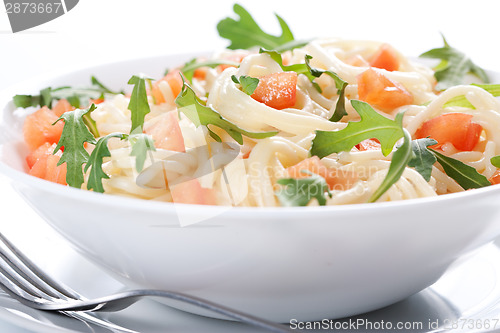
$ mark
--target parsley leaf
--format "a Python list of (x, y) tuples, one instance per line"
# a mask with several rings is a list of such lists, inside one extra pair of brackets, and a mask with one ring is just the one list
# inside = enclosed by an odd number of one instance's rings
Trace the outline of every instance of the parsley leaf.
[(411, 143), (414, 156), (408, 163), (408, 166), (414, 167), (417, 172), (428, 182), (430, 179), (432, 171), (432, 167), (437, 160), (435, 155), (431, 151), (426, 148), (428, 147), (437, 144), (436, 140), (428, 138), (424, 138), (420, 139), (414, 140)]
[(86, 142), (95, 144), (95, 138), (84, 123), (82, 117), (86, 114), (93, 111), (96, 107), (93, 103), (87, 110), (83, 109), (78, 109), (64, 113), (56, 122), (63, 120), (65, 122), (61, 137), (54, 151), (54, 153), (64, 147), (64, 150), (58, 164), (59, 165), (66, 163), (67, 169), (66, 181), (69, 186), (80, 188), (84, 181), (82, 170), (82, 165), (88, 161), (89, 155), (84, 146), (85, 141)]
[(191, 87), (186, 83), (185, 81), (181, 92), (176, 98), (175, 102), (179, 110), (185, 114), (196, 126), (205, 125), (208, 130), (211, 137), (221, 143), (221, 138), (210, 129), (207, 125), (213, 125), (220, 128), (225, 131), (236, 141), (240, 144), (243, 144), (242, 134), (250, 138), (261, 139), (275, 135), (279, 132), (274, 131), (266, 132), (249, 132), (242, 129), (225, 119), (211, 107), (203, 105)]
[(350, 151), (355, 145), (364, 140), (373, 138), (377, 138), (381, 144), (382, 153), (386, 156), (390, 153), (398, 140), (404, 135), (402, 125), (402, 120), (403, 114), (399, 113), (394, 121), (379, 114), (368, 104), (364, 102), (352, 99), (351, 103), (362, 119), (357, 122), (349, 122), (346, 128), (336, 131), (316, 131), (316, 137), (312, 140), (311, 154), (322, 158), (333, 153), (337, 153), (341, 151)]
[(133, 84), (134, 86), (130, 99), (129, 103), (128, 108), (131, 112), (131, 118), (132, 122), (131, 133), (138, 128), (140, 128), (142, 133), (142, 127), (144, 123), (145, 117), (150, 111), (146, 87), (146, 78), (142, 76), (137, 76), (133, 75), (128, 82), (128, 84)]
[(287, 178), (279, 179), (277, 183), (285, 186), (275, 193), (282, 206), (306, 206), (315, 197), (320, 205), (326, 205), (325, 193), (328, 193), (329, 197), (333, 197), (324, 178), (316, 174), (302, 170), (301, 172), (310, 174), (309, 177), (297, 179), (293, 178)]
[(458, 160), (451, 158), (440, 153), (432, 149), (428, 148), (434, 154), (448, 176), (455, 180), (460, 186), (466, 190), (474, 188), (478, 188), (487, 186), (491, 185), (487, 178), (479, 173), (478, 173), (476, 169)]
[(132, 148), (130, 156), (136, 156), (136, 168), (137, 172), (141, 172), (143, 170), (145, 161), (147, 156), (147, 153), (151, 151), (156, 151), (153, 140), (149, 135), (142, 133), (132, 134), (128, 138)]
[(104, 193), (104, 189), (102, 183), (102, 179), (109, 179), (109, 176), (103, 171), (102, 166), (104, 157), (112, 157), (108, 147), (108, 140), (113, 137), (121, 139), (125, 139), (127, 135), (120, 133), (112, 133), (100, 138), (95, 145), (95, 147), (90, 156), (85, 166), (84, 171), (87, 172), (90, 168), (90, 171), (87, 183), (87, 189), (95, 192)]
[(408, 132), (404, 129), (404, 142), (393, 154), (389, 168), (387, 173), (384, 179), (381, 184), (377, 189), (372, 195), (369, 200), (369, 202), (374, 202), (378, 200), (389, 188), (399, 180), (410, 160), (411, 161), (414, 155), (412, 151), (411, 138)]
[(483, 69), (473, 63), (471, 59), (466, 56), (463, 52), (451, 47), (443, 36), (444, 47), (432, 49), (420, 55), (420, 57), (440, 59), (443, 61), (435, 68), (435, 73), (434, 75), (438, 82), (436, 89), (439, 90), (444, 90), (453, 86), (463, 84), (465, 76), (470, 72), (480, 78), (483, 82), (488, 83), (489, 79), (487, 75)]
[(244, 75), (240, 76), (239, 80), (235, 75), (231, 76), (232, 81), (236, 83), (236, 84), (240, 84), (241, 86), (242, 91), (248, 95), (252, 95), (257, 87), (259, 83), (259, 79)]
[(275, 49), (281, 46), (286, 46), (287, 49), (291, 49), (305, 45), (307, 42), (296, 42), (292, 33), (286, 22), (280, 16), (276, 14), (278, 20), (282, 31), (281, 36), (275, 36), (268, 34), (262, 30), (249, 13), (248, 11), (238, 4), (234, 4), (233, 9), (235, 13), (239, 16), (239, 20), (228, 17), (220, 21), (217, 25), (217, 29), (221, 37), (228, 39), (232, 43), (227, 47), (230, 49), (248, 49), (255, 46), (258, 46), (270, 49)]

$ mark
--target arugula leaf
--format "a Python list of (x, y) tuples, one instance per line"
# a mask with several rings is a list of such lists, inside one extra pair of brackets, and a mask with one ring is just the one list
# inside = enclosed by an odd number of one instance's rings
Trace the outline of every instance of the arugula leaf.
[(242, 129), (225, 119), (211, 107), (203, 105), (191, 87), (186, 83), (185, 81), (181, 92), (176, 98), (175, 102), (179, 110), (185, 114), (196, 126), (205, 125), (208, 130), (211, 137), (221, 143), (221, 138), (210, 129), (207, 125), (213, 125), (220, 128), (225, 131), (236, 141), (240, 144), (243, 144), (242, 134), (250, 138), (261, 139), (275, 135), (279, 132), (274, 131), (266, 132), (249, 132)]
[(124, 94), (124, 92), (123, 91), (117, 92), (115, 92), (111, 90), (104, 85), (94, 76), (91, 77), (91, 82), (93, 86), (98, 87), (100, 88), (101, 94), (105, 94), (103, 93), (109, 94), (113, 94), (115, 95), (120, 94)]
[(54, 124), (61, 120), (65, 122), (61, 137), (54, 151), (54, 154), (64, 146), (64, 150), (58, 164), (59, 165), (66, 163), (67, 167), (67, 171), (66, 180), (69, 186), (80, 188), (84, 181), (82, 170), (82, 165), (88, 161), (89, 155), (84, 146), (85, 142), (95, 144), (95, 138), (84, 123), (82, 117), (86, 114), (93, 111), (96, 107), (93, 103), (88, 109), (78, 109), (64, 113)]
[(314, 87), (321, 93), (322, 91), (321, 87), (313, 80), (319, 77), (323, 74), (330, 76), (334, 81), (337, 89), (338, 99), (334, 113), (329, 120), (333, 122), (339, 122), (347, 113), (345, 107), (345, 88), (347, 87), (348, 83), (340, 78), (335, 72), (328, 70), (322, 70), (310, 67), (310, 59), (313, 58), (309, 55), (305, 55), (305, 63), (303, 64), (283, 65), (282, 56), (277, 50), (268, 50), (261, 48), (259, 52), (268, 54), (271, 58), (279, 64), (283, 71), (293, 71), (298, 74), (302, 74), (309, 78)]
[(240, 17), (238, 21), (232, 18), (228, 17), (220, 21), (217, 25), (217, 29), (221, 37), (228, 39), (232, 43), (227, 47), (230, 49), (248, 49), (255, 46), (258, 46), (270, 49), (274, 49), (288, 43), (287, 48), (290, 49), (302, 46), (306, 43), (290, 43), (294, 41), (294, 37), (290, 29), (285, 21), (280, 16), (276, 14), (276, 16), (279, 22), (282, 32), (280, 36), (274, 36), (266, 33), (262, 30), (249, 13), (248, 11), (238, 4), (234, 4), (233, 8), (234, 12)]
[(141, 129), (140, 132), (142, 132), (142, 126), (143, 126), (146, 114), (150, 113), (150, 107), (148, 101), (146, 86), (146, 80), (150, 80), (142, 76), (137, 76), (133, 75), (128, 82), (128, 84), (133, 84), (134, 86), (129, 103), (128, 108), (131, 112), (131, 118), (132, 122), (131, 133), (135, 130), (139, 128)]
[(386, 156), (390, 153), (398, 140), (404, 135), (402, 125), (402, 120), (403, 114), (399, 113), (394, 120), (389, 119), (379, 114), (368, 104), (364, 102), (352, 99), (351, 103), (362, 119), (357, 122), (349, 122), (346, 128), (336, 131), (316, 131), (316, 137), (312, 140), (311, 154), (322, 158), (333, 153), (337, 153), (341, 151), (350, 151), (355, 145), (364, 140), (373, 138), (377, 138), (381, 144), (382, 153)]
[[(203, 67), (207, 67), (214, 68), (220, 65), (228, 65), (237, 67), (241, 64), (235, 61), (223, 60), (212, 60), (197, 62), (197, 58), (195, 58), (184, 64), (180, 71), (183, 73), (184, 77), (190, 81), (192, 81), (193, 76), (196, 69)], [(168, 71), (164, 74), (167, 75)]]
[[(471, 109), (475, 109), (475, 108), (467, 99), (464, 95), (460, 95), (462, 96), (457, 96), (451, 99), (447, 102), (444, 105), (445, 108), (448, 107), (456, 106), (469, 108)], [(476, 86), (481, 88), (492, 94), (495, 98), (500, 96), (500, 84), (471, 84), (472, 86)]]
[(437, 160), (436, 156), (426, 147), (431, 146), (437, 144), (436, 140), (428, 138), (423, 138), (414, 140), (411, 143), (414, 156), (408, 163), (408, 166), (414, 167), (417, 172), (429, 183), (432, 171), (432, 167)]
[(94, 149), (89, 157), (84, 169), (84, 172), (87, 172), (90, 168), (90, 171), (87, 183), (87, 189), (95, 192), (104, 193), (104, 189), (102, 183), (102, 179), (109, 179), (109, 176), (103, 171), (102, 166), (104, 157), (112, 157), (108, 147), (108, 140), (113, 137), (121, 139), (125, 139), (127, 135), (120, 133), (112, 133), (100, 138), (95, 145)]
[(500, 155), (499, 155), (492, 157), (490, 160), (491, 164), (496, 167), (499, 168), (500, 168)]
[(404, 129), (404, 142), (393, 154), (389, 168), (387, 173), (384, 179), (381, 184), (377, 189), (372, 195), (369, 200), (369, 202), (374, 202), (378, 200), (389, 188), (399, 180), (409, 162), (413, 159), (414, 155), (412, 149), (411, 141), (411, 137), (409, 133)]
[(325, 192), (331, 199), (332, 195), (324, 178), (316, 174), (303, 170), (301, 172), (310, 174), (309, 177), (297, 179), (293, 178), (287, 178), (279, 179), (276, 183), (285, 186), (275, 193), (282, 206), (306, 206), (315, 197), (320, 205), (326, 205)]
[(487, 178), (479, 173), (478, 173), (476, 169), (458, 160), (451, 158), (440, 153), (432, 149), (428, 148), (434, 154), (448, 176), (455, 180), (460, 186), (466, 190), (474, 188), (478, 188), (487, 186), (491, 185)]
[(87, 105), (91, 99), (97, 99), (102, 97), (104, 93), (111, 94), (119, 94), (112, 91), (107, 88), (94, 77), (91, 77), (91, 86), (82, 88), (66, 86), (55, 88), (48, 87), (41, 90), (39, 95), (15, 95), (13, 98), (14, 106), (23, 108), (41, 106), (39, 107), (46, 106), (52, 108), (53, 101), (63, 99), (67, 99), (74, 108), (79, 108), (83, 105)]
[(248, 95), (252, 95), (257, 87), (259, 83), (259, 79), (244, 75), (240, 76), (239, 80), (235, 75), (231, 76), (232, 81), (236, 83), (241, 85), (242, 91)]
[(156, 151), (153, 140), (149, 135), (142, 133), (138, 133), (136, 134), (131, 134), (128, 138), (132, 148), (130, 156), (136, 156), (136, 168), (137, 172), (141, 172), (143, 170), (145, 161), (147, 156), (147, 152)]
[(489, 79), (487, 75), (483, 69), (473, 63), (471, 59), (467, 57), (464, 53), (452, 47), (447, 43), (446, 39), (442, 35), (444, 47), (432, 49), (420, 55), (420, 57), (440, 59), (443, 61), (435, 68), (435, 73), (434, 75), (438, 82), (436, 89), (439, 90), (444, 90), (453, 86), (463, 84), (465, 76), (470, 72), (480, 78), (483, 82), (488, 83)]

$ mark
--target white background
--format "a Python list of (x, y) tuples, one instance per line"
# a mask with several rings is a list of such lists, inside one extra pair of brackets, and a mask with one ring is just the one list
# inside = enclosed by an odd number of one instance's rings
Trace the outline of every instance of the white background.
[[(232, 14), (232, 0), (185, 0), (181, 1), (155, 0), (80, 0), (79, 4), (65, 15), (45, 24), (20, 33), (12, 34), (4, 8), (0, 5), (0, 90), (38, 75), (47, 75), (54, 71), (67, 70), (120, 60), (155, 55), (220, 49), (227, 45), (226, 41), (219, 38), (215, 26), (219, 20)], [(500, 0), (425, 0), (413, 1), (309, 0), (305, 1), (239, 0), (241, 4), (249, 10), (266, 31), (278, 33), (280, 29), (272, 13), (277, 12), (286, 20), (297, 38), (307, 38), (327, 36), (387, 41), (407, 55), (416, 56), (429, 49), (442, 46), (440, 33), (444, 34), (451, 45), (466, 52), (479, 65), (489, 69), (500, 71)], [(12, 227), (27, 221), (43, 223), (17, 195), (11, 188), (6, 177), (0, 175), (0, 230), (5, 227)]]

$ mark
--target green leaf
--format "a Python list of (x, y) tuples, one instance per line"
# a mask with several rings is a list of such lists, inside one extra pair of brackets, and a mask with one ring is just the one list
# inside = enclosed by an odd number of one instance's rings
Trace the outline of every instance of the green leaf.
[(123, 91), (117, 92), (115, 92), (111, 90), (104, 85), (94, 76), (91, 77), (91, 82), (93, 86), (100, 88), (101, 94), (105, 94), (103, 93), (110, 94), (121, 94), (125, 93)]
[[(192, 81), (195, 70), (199, 68), (206, 67), (214, 68), (220, 65), (226, 65), (238, 67), (240, 63), (234, 61), (224, 60), (211, 60), (199, 62), (195, 61), (198, 60), (195, 58), (185, 64), (181, 69), (181, 71), (186, 79)], [(167, 71), (165, 75), (169, 72)]]
[[(467, 99), (464, 95), (460, 95), (462, 96), (457, 96), (451, 99), (447, 102), (444, 105), (445, 109), (447, 107), (452, 107), (454, 106), (470, 108), (471, 109), (475, 109), (475, 108)], [(472, 86), (476, 86), (481, 88), (492, 94), (495, 98), (500, 96), (500, 84), (472, 84)]]
[(97, 99), (102, 97), (104, 93), (111, 94), (119, 94), (112, 91), (107, 88), (94, 77), (91, 77), (91, 86), (78, 88), (79, 87), (74, 87), (66, 86), (55, 88), (48, 87), (41, 90), (39, 95), (17, 95), (13, 97), (13, 101), (16, 107), (20, 107), (25, 108), (29, 107), (44, 106), (52, 107), (53, 101), (63, 99), (67, 99), (70, 104), (76, 108), (80, 108), (82, 105), (87, 106), (91, 99)]
[(499, 155), (492, 157), (490, 160), (491, 164), (496, 167), (499, 168), (500, 168), (500, 155)]
[(471, 59), (466, 56), (463, 52), (451, 47), (443, 36), (444, 47), (432, 49), (420, 55), (420, 57), (440, 59), (443, 61), (435, 68), (435, 73), (434, 75), (438, 82), (436, 89), (439, 90), (444, 90), (450, 87), (463, 84), (465, 76), (470, 72), (480, 78), (483, 82), (488, 83), (489, 79), (487, 75), (483, 69), (473, 63)]
[(128, 108), (131, 112), (131, 118), (132, 122), (131, 133), (140, 127), (142, 133), (142, 127), (144, 123), (145, 117), (150, 111), (150, 107), (148, 101), (146, 86), (146, 78), (142, 76), (137, 76), (133, 75), (128, 82), (128, 84), (133, 84), (134, 86), (130, 99), (129, 103)]
[(374, 202), (378, 200), (389, 188), (399, 180), (410, 160), (412, 160), (413, 156), (411, 141), (411, 137), (408, 132), (404, 129), (404, 141), (402, 145), (393, 153), (391, 162), (387, 173), (384, 179), (381, 184), (377, 189), (372, 195), (369, 200), (369, 202)]
[(331, 154), (343, 151), (350, 151), (355, 145), (364, 140), (373, 138), (377, 138), (381, 144), (382, 153), (386, 156), (390, 153), (398, 140), (404, 135), (402, 125), (402, 120), (403, 114), (399, 113), (394, 121), (379, 114), (368, 104), (364, 102), (352, 99), (351, 103), (362, 119), (357, 122), (349, 122), (346, 128), (336, 131), (316, 131), (316, 137), (312, 140), (311, 154), (322, 158)]
[(240, 144), (243, 144), (242, 134), (250, 138), (261, 139), (275, 135), (279, 132), (274, 131), (268, 132), (249, 132), (242, 129), (225, 119), (218, 113), (213, 108), (203, 105), (191, 87), (186, 82), (185, 81), (181, 92), (176, 98), (175, 102), (180, 112), (182, 112), (197, 126), (201, 125), (206, 126), (212, 138), (221, 143), (220, 137), (213, 132), (208, 126), (211, 125), (218, 127), (225, 131), (236, 141)]
[(137, 172), (141, 172), (143, 170), (145, 162), (148, 152), (156, 151), (153, 140), (149, 135), (142, 133), (136, 134), (131, 134), (128, 139), (131, 144), (132, 149), (130, 155), (136, 157), (136, 168)]
[(457, 182), (460, 186), (466, 190), (474, 188), (478, 188), (487, 186), (491, 185), (491, 184), (486, 177), (478, 173), (476, 169), (458, 160), (451, 158), (440, 153), (434, 150), (429, 148), (430, 152), (431, 150), (443, 168), (446, 174)]
[(437, 160), (435, 156), (432, 152), (427, 149), (427, 147), (437, 144), (436, 140), (428, 138), (424, 138), (420, 139), (414, 140), (411, 143), (414, 156), (409, 162), (407, 166), (414, 167), (416, 171), (420, 173), (423, 178), (428, 182), (430, 179), (432, 171), (432, 167)]
[(325, 193), (328, 193), (329, 197), (333, 197), (324, 178), (318, 175), (302, 170), (302, 172), (310, 174), (310, 177), (297, 179), (293, 178), (278, 179), (277, 183), (284, 186), (280, 190), (275, 193), (282, 206), (306, 206), (315, 197), (320, 205), (326, 205)]
[(102, 166), (104, 157), (112, 157), (108, 147), (108, 140), (113, 137), (121, 139), (125, 139), (127, 135), (120, 133), (112, 133), (100, 138), (95, 145), (95, 147), (87, 161), (84, 171), (87, 172), (90, 168), (90, 171), (87, 183), (87, 189), (96, 192), (103, 193), (104, 191), (102, 180), (105, 179), (109, 179), (109, 176), (103, 171)]
[(232, 18), (228, 17), (220, 21), (217, 25), (217, 29), (221, 37), (228, 39), (232, 43), (227, 47), (230, 49), (248, 49), (255, 46), (258, 46), (270, 49), (274, 49), (284, 44), (294, 41), (294, 37), (287, 24), (280, 16), (276, 15), (280, 25), (282, 32), (280, 36), (274, 36), (266, 33), (262, 30), (249, 13), (248, 11), (238, 4), (234, 4), (233, 8), (234, 12), (240, 17), (238, 21)]
[(67, 167), (67, 171), (66, 180), (68, 184), (73, 187), (80, 188), (84, 180), (82, 169), (82, 165), (88, 162), (89, 155), (84, 146), (85, 141), (86, 142), (95, 144), (95, 138), (84, 123), (82, 118), (86, 113), (91, 112), (95, 109), (95, 105), (93, 103), (87, 110), (83, 109), (78, 109), (64, 113), (56, 122), (63, 120), (65, 122), (61, 137), (54, 151), (54, 153), (64, 147), (64, 150), (58, 164), (59, 165), (66, 163)]
[(241, 86), (242, 91), (248, 95), (252, 95), (257, 87), (259, 83), (259, 79), (248, 76), (242, 75), (239, 79), (234, 75), (231, 76), (232, 81), (236, 83), (236, 84), (240, 84)]

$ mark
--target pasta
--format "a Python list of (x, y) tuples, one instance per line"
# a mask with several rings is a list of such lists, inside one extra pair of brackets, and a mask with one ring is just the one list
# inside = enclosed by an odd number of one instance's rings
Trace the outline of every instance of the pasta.
[[(341, 205), (367, 202), (387, 175), (394, 152), (384, 157), (377, 140), (366, 140), (347, 151), (336, 152), (317, 160), (311, 157), (311, 147), (317, 131), (339, 131), (345, 129), (349, 122), (360, 121), (360, 116), (349, 100), (365, 100), (380, 114), (393, 120), (399, 112), (404, 112), (403, 125), (414, 140), (429, 126), (429, 121), (448, 114), (460, 114), (478, 129), (472, 148), (460, 149), (451, 142), (439, 142), (439, 152), (470, 166), (490, 180), (498, 170), (489, 160), (500, 153), (500, 102), (484, 89), (471, 85), (458, 85), (438, 93), (433, 70), (404, 56), (394, 48), (380, 42), (334, 39), (314, 40), (305, 46), (281, 54), (283, 61), (288, 65), (304, 63), (306, 56), (310, 57), (310, 66), (318, 70), (334, 72), (347, 83), (342, 97), (333, 78), (323, 74), (313, 81), (299, 72), (293, 88), (293, 103), (282, 108), (270, 106), (256, 97), (257, 90), (249, 96), (234, 79), (245, 77), (260, 79), (287, 72), (270, 54), (253, 51), (230, 50), (214, 55), (212, 60), (241, 59), (239, 67), (228, 66), (200, 67), (188, 82), (203, 103), (225, 119), (244, 131), (261, 133), (275, 131), (275, 135), (257, 139), (243, 134), (242, 144), (237, 143), (228, 132), (214, 126), (199, 126), (176, 105), (176, 97), (180, 94), (173, 81), (174, 71), (155, 83), (149, 99), (151, 111), (145, 118), (144, 132), (152, 137), (157, 150), (149, 152), (142, 171), (136, 171), (136, 162), (128, 142), (114, 138), (109, 141), (110, 156), (105, 159), (103, 170), (110, 178), (102, 180), (106, 193), (159, 201), (240, 206), (271, 207), (281, 205), (277, 192), (282, 187), (278, 180), (293, 177), (293, 166), (302, 165), (304, 169), (324, 177), (330, 186), (331, 196), (325, 194), (327, 205)], [(435, 163), (428, 181), (412, 167), (407, 166), (398, 180), (377, 201), (392, 201), (434, 196), (463, 191), (463, 187), (447, 174), (440, 164)], [(107, 96), (91, 115), (101, 136), (131, 130), (130, 97), (119, 94)], [(405, 101), (394, 107), (394, 99), (371, 102), (363, 90), (365, 84), (360, 78), (369, 70), (393, 85), (384, 88), (404, 92)], [(397, 70), (390, 70), (370, 65), (374, 56), (384, 48), (388, 48), (397, 62)], [(338, 121), (330, 121), (335, 112), (340, 97), (345, 99), (346, 115)], [(446, 104), (463, 95), (472, 106), (455, 106)], [(221, 138), (222, 143), (216, 142), (211, 135), (211, 131)], [(274, 98), (282, 99), (288, 96), (279, 96), (283, 91), (275, 91)], [(308, 205), (317, 205), (319, 201), (312, 199)], [(329, 171), (325, 175), (313, 168)], [(181, 149), (172, 147), (181, 142)]]

